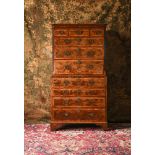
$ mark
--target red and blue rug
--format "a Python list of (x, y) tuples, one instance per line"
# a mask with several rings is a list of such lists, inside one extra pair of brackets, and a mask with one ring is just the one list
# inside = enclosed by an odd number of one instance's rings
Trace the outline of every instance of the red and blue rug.
[(127, 126), (121, 127), (119, 126), (111, 127), (106, 131), (98, 127), (80, 127), (64, 128), (60, 130), (56, 131), (50, 131), (50, 125), (48, 124), (25, 124), (24, 129), (25, 134), (24, 141), (24, 149), (25, 155), (130, 155), (131, 153), (130, 144), (131, 140), (131, 136), (130, 127), (125, 127)]

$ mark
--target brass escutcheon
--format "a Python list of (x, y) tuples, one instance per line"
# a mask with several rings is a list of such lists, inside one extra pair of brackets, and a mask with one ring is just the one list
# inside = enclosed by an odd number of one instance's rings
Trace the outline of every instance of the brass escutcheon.
[(58, 32), (62, 35), (66, 33), (64, 31), (60, 31)]
[(72, 41), (70, 39), (66, 39), (64, 41), (66, 44), (70, 44)]
[(87, 52), (87, 56), (89, 57), (93, 57), (95, 53), (95, 52), (91, 50)]
[(89, 44), (93, 44), (95, 41), (93, 39), (89, 39), (88, 42)]
[(76, 63), (80, 65), (82, 63), (81, 60), (77, 60), (77, 62)]
[(67, 80), (64, 80), (64, 85), (67, 86), (71, 83)]
[(67, 117), (70, 115), (67, 113), (65, 113), (64, 116)]
[(94, 115), (94, 113), (89, 113), (88, 115), (91, 117), (95, 116)]

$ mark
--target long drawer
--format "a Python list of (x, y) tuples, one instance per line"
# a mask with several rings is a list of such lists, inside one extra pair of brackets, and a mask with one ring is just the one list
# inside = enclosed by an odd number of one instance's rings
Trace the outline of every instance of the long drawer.
[(79, 107), (77, 106), (86, 107), (84, 106), (89, 107), (105, 107), (105, 103), (106, 101), (105, 97), (100, 98), (98, 97), (99, 98), (95, 97), (80, 97), (82, 98), (78, 97), (67, 97), (69, 98), (61, 97), (53, 97), (52, 100), (53, 107)]
[(53, 117), (54, 115), (53, 119), (57, 121), (64, 121), (64, 120), (68, 121), (66, 120), (71, 121), (92, 121), (90, 122), (95, 121), (104, 121), (106, 120), (105, 113), (105, 109), (95, 110), (90, 110), (86, 109), (88, 110), (79, 109), (75, 110), (75, 109), (70, 110), (70, 109), (68, 110), (54, 110), (53, 113)]
[(54, 63), (54, 68), (53, 73), (56, 74), (103, 74), (104, 70), (104, 61), (100, 60), (92, 60), (94, 61), (86, 60), (55, 60)]
[(103, 88), (101, 89), (52, 89), (52, 96), (105, 96), (105, 89)]
[(54, 39), (54, 46), (104, 46), (104, 38), (102, 37), (98, 38), (100, 37), (95, 37), (83, 38), (79, 37), (75, 38), (76, 37), (72, 38), (68, 37), (61, 38), (63, 37), (58, 37)]
[(51, 80), (52, 86), (54, 88), (65, 88), (63, 87), (68, 88), (101, 88), (105, 87), (106, 82), (105, 78), (91, 78), (93, 77), (87, 78), (84, 77), (80, 78), (66, 78), (62, 77), (64, 78), (52, 78), (52, 82)]
[(102, 59), (103, 61), (104, 57), (104, 51), (103, 47), (87, 47), (89, 48), (83, 47), (55, 47), (54, 59)]

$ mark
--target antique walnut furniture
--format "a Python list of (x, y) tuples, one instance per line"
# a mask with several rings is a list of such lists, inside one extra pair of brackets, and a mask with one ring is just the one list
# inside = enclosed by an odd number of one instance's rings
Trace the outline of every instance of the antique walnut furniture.
[(99, 125), (105, 129), (107, 128), (107, 80), (106, 73), (104, 67), (104, 39), (106, 26), (101, 24), (53, 24), (53, 65), (51, 83), (51, 130), (55, 130), (66, 124), (74, 123), (75, 124), (79, 123), (81, 124), (86, 123)]

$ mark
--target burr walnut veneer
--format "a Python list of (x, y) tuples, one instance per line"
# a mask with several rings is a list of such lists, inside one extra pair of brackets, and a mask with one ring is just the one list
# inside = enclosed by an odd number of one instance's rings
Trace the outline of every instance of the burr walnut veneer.
[(51, 122), (51, 130), (54, 130), (66, 124), (75, 123), (73, 124), (80, 123), (93, 123), (101, 126), (105, 129), (107, 126), (107, 80), (106, 73), (104, 69), (104, 40), (105, 30), (106, 26), (101, 24), (53, 24), (53, 66), (51, 84), (51, 115), (52, 113)]

